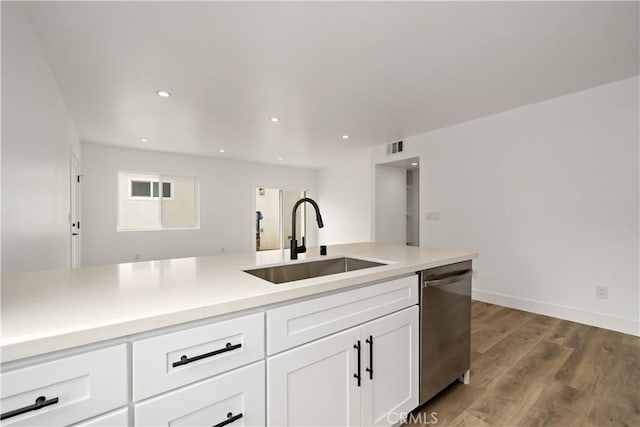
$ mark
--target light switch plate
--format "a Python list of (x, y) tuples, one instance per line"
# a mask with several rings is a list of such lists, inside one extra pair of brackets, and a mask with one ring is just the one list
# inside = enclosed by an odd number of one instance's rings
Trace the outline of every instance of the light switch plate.
[(608, 288), (605, 286), (596, 286), (596, 298), (603, 299), (607, 299), (608, 297)]
[(426, 220), (429, 221), (439, 221), (440, 217), (439, 212), (427, 212), (426, 215)]

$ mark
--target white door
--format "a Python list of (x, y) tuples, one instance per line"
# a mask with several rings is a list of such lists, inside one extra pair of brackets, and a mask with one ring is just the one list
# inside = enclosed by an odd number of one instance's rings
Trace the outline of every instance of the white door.
[(414, 306), (366, 324), (361, 327), (361, 338), (364, 346), (363, 351), (362, 424), (367, 426), (396, 424), (409, 412), (418, 406), (419, 380), (419, 334), (419, 306)]
[(354, 347), (360, 339), (360, 328), (354, 328), (296, 348), (267, 359), (267, 417), (269, 426), (360, 426), (361, 415), (360, 398), (360, 388), (354, 375), (357, 371), (358, 350)]
[(73, 153), (71, 153), (70, 172), (70, 213), (69, 217), (71, 237), (71, 252), (70, 256), (71, 262), (71, 268), (75, 268), (80, 267), (80, 175), (80, 166), (79, 161)]
[(375, 210), (374, 214), (375, 220), (374, 237), (376, 243), (393, 244), (406, 245), (407, 203), (407, 177), (406, 169), (398, 167), (378, 164), (375, 168)]
[(238, 369), (148, 400), (135, 405), (135, 426), (189, 426), (196, 427), (227, 426), (231, 427), (250, 426), (264, 426), (265, 408), (265, 379), (264, 362), (261, 361), (243, 368)]

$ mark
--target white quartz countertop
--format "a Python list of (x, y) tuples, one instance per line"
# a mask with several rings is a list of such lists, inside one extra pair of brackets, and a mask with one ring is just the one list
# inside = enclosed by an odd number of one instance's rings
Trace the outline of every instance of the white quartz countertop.
[[(363, 243), (329, 246), (327, 257), (320, 257), (318, 248), (311, 248), (296, 261), (289, 261), (289, 250), (197, 257), (32, 272), (2, 276), (0, 343), (1, 361), (6, 362), (192, 321), (291, 300), (411, 273), (420, 270), (472, 259), (478, 256), (476, 252)], [(383, 266), (275, 285), (246, 273), (242, 269), (298, 261), (347, 256), (390, 263)]]

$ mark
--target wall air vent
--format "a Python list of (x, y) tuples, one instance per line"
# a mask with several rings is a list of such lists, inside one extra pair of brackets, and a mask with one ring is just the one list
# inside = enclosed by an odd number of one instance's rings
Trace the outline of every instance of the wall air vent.
[(403, 152), (403, 142), (402, 140), (387, 144), (387, 155)]

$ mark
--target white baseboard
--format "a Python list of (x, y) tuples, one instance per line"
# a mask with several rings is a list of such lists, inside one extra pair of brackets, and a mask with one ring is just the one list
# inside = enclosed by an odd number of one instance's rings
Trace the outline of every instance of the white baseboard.
[(637, 336), (640, 336), (640, 320), (636, 319), (621, 317), (599, 312), (594, 312), (574, 307), (559, 305), (541, 301), (518, 297), (477, 289), (472, 289), (472, 298), (476, 300), (534, 313), (558, 318), (616, 331)]

